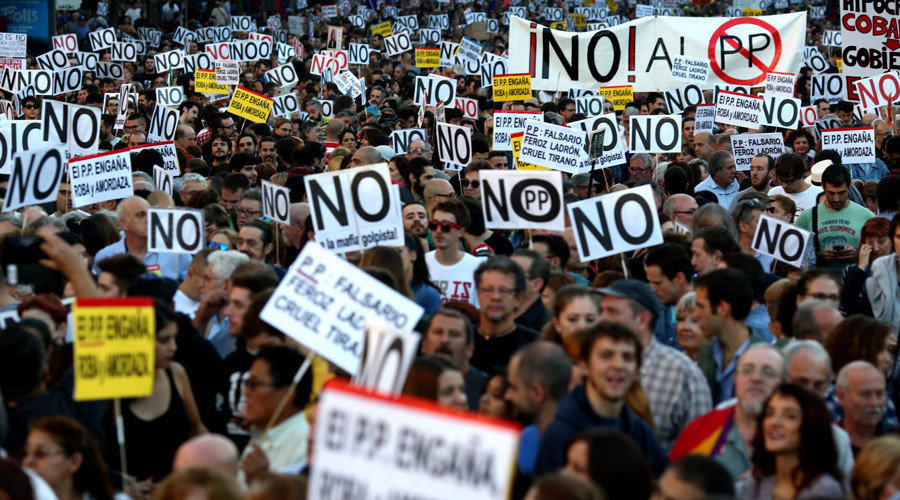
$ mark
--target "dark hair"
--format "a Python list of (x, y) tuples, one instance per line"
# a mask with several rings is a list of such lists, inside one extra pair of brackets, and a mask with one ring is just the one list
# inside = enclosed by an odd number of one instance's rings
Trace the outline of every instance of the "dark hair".
[(423, 285), (430, 286), (436, 290), (440, 291), (440, 288), (430, 280), (430, 276), (426, 262), (424, 258), (425, 251), (419, 238), (407, 232), (404, 235), (404, 243), (408, 251), (416, 252), (416, 258), (413, 264), (413, 275), (409, 285), (414, 290)]
[(146, 273), (146, 268), (144, 264), (131, 254), (118, 254), (106, 258), (98, 262), (96, 265), (101, 272), (108, 272), (113, 276), (116, 284), (122, 294), (126, 293), (127, 291), (140, 275)]
[(803, 273), (797, 282), (797, 294), (802, 296), (807, 295), (809, 284), (816, 279), (823, 278), (829, 279), (840, 285), (840, 281), (835, 272), (826, 268), (812, 268)]
[(451, 198), (436, 205), (431, 213), (433, 214), (439, 211), (449, 213), (454, 215), (457, 224), (466, 228), (470, 227), (471, 223), (471, 217), (467, 207), (461, 199)]
[(742, 251), (740, 246), (733, 234), (726, 228), (722, 226), (708, 226), (699, 230), (695, 236), (695, 239), (702, 238), (704, 242), (704, 251), (710, 254), (718, 250), (723, 254)]
[(247, 289), (252, 293), (258, 293), (268, 288), (276, 287), (279, 281), (273, 273), (253, 273), (249, 272), (243, 273), (238, 273), (237, 268), (232, 275), (231, 282), (232, 287), (239, 287)]
[(246, 190), (250, 188), (250, 182), (248, 177), (238, 172), (232, 172), (225, 176), (222, 182), (221, 188), (234, 192)]
[(841, 165), (837, 164), (832, 164), (826, 168), (822, 174), (822, 185), (829, 184), (832, 186), (836, 187), (845, 185), (849, 187), (850, 181), (851, 180), (850, 175), (847, 169)]
[(735, 269), (744, 273), (750, 280), (754, 295), (755, 300), (761, 304), (765, 303), (764, 296), (766, 288), (765, 273), (759, 260), (751, 255), (741, 252), (734, 252), (723, 255), (723, 260), (726, 264), (728, 268)]
[(283, 339), (285, 337), (284, 333), (261, 319), (260, 315), (265, 305), (274, 292), (275, 288), (268, 288), (252, 295), (251, 301), (245, 314), (241, 328), (241, 338), (245, 340), (253, 338), (263, 333)]
[(730, 497), (734, 495), (734, 484), (728, 470), (714, 459), (703, 455), (694, 454), (685, 457), (671, 465), (669, 469), (677, 475), (679, 479), (690, 484), (696, 488), (702, 490), (707, 497), (711, 498), (717, 495), (721, 495), (725, 497)]
[(749, 314), (754, 298), (753, 288), (750, 280), (745, 273), (735, 269), (726, 268), (712, 271), (698, 278), (696, 284), (697, 288), (705, 288), (713, 311), (723, 301), (731, 305), (731, 317), (736, 320), (744, 320)]
[(586, 362), (589, 360), (592, 349), (597, 340), (604, 338), (608, 338), (616, 342), (629, 342), (634, 344), (638, 370), (640, 368), (642, 357), (642, 348), (641, 343), (635, 332), (623, 324), (604, 320), (589, 328), (584, 330), (584, 335), (581, 346), (581, 359)]
[(544, 243), (548, 246), (549, 256), (560, 258), (560, 267), (565, 268), (570, 256), (570, 250), (568, 245), (562, 237), (557, 235), (535, 235), (532, 239), (532, 243)]
[(652, 470), (644, 453), (631, 437), (617, 430), (598, 428), (594, 428), (582, 432), (572, 439), (569, 446), (582, 440), (588, 444), (588, 474), (592, 481), (604, 489), (610, 499), (648, 500), (654, 490), (655, 482)]
[[(900, 211), (900, 176), (896, 175), (887, 175), (878, 181), (876, 189), (876, 197), (879, 211), (894, 212)], [(894, 231), (892, 229), (891, 234), (891, 238), (893, 238)], [(897, 142), (900, 143), (900, 137)]]
[(512, 277), (514, 282), (515, 294), (518, 295), (524, 292), (527, 286), (524, 271), (513, 261), (505, 256), (493, 256), (481, 263), (476, 269), (474, 273), (474, 278), (476, 287), (480, 286), (482, 275), (488, 271), (497, 271)]
[(891, 328), (888, 324), (861, 314), (854, 314), (844, 319), (836, 325), (825, 341), (824, 346), (831, 357), (833, 373), (838, 373), (841, 369), (852, 361), (861, 360), (878, 366), (878, 355), (884, 350), (885, 342), (891, 333)]
[(682, 272), (686, 280), (690, 281), (692, 274), (691, 258), (685, 249), (680, 245), (670, 243), (666, 243), (652, 248), (647, 252), (644, 261), (644, 266), (658, 266), (662, 272), (669, 280), (674, 279), (678, 272)]
[(34, 498), (34, 493), (29, 476), (25, 473), (23, 469), (10, 460), (0, 458), (0, 493), (7, 495), (6, 498), (15, 499), (23, 499), (30, 500)]
[(776, 159), (775, 168), (776, 176), (782, 178), (788, 178), (797, 179), (805, 176), (809, 165), (808, 161), (802, 156), (795, 153), (784, 153)]
[[(304, 361), (303, 356), (295, 349), (284, 346), (268, 346), (262, 348), (254, 359), (267, 362), (273, 386), (280, 388), (291, 385), (294, 378)], [(312, 391), (312, 375), (311, 370), (307, 370), (302, 377), (296, 387), (296, 391), (293, 401), (295, 408), (302, 409), (308, 404)]]
[(273, 243), (273, 233), (269, 225), (261, 221), (257, 220), (246, 222), (243, 227), (249, 227), (256, 228), (260, 230), (262, 234), (262, 238), (263, 246)]
[(0, 333), (0, 392), (3, 396), (7, 404), (14, 403), (38, 390), (42, 382), (41, 377), (44, 365), (45, 347), (39, 338), (26, 327), (19, 324), (12, 324)]
[(467, 233), (476, 236), (483, 234), (486, 230), (483, 211), (481, 202), (473, 196), (461, 196), (459, 199), (461, 200), (468, 211), (469, 215), (469, 224), (465, 228)]
[(443, 373), (449, 371), (460, 371), (459, 367), (455, 365), (446, 357), (435, 355), (417, 357), (410, 367), (407, 378), (402, 391), (402, 394), (421, 398), (436, 401), (438, 397), (438, 380)]
[(42, 418), (31, 425), (31, 431), (40, 431), (50, 435), (53, 440), (61, 447), (66, 456), (70, 457), (76, 453), (80, 453), (83, 458), (82, 464), (74, 474), (74, 490), (89, 493), (92, 498), (100, 500), (111, 500), (113, 496), (113, 488), (109, 481), (109, 471), (98, 450), (92, 435), (81, 423), (69, 417), (55, 415)]
[(550, 273), (550, 266), (548, 261), (541, 255), (537, 252), (533, 250), (525, 248), (521, 248), (513, 252), (512, 256), (520, 256), (529, 259), (531, 263), (527, 269), (523, 269), (527, 279), (541, 279), (543, 283), (541, 290), (545, 287), (549, 279)]
[[(788, 383), (782, 383), (773, 392), (765, 402), (764, 409), (768, 407), (774, 397), (792, 397), (798, 404), (802, 412), (800, 435), (799, 464), (791, 473), (793, 485), (796, 491), (804, 489), (823, 474), (827, 474), (840, 481), (843, 475), (837, 465), (837, 454), (832, 431), (832, 415), (822, 398), (802, 387)], [(753, 439), (752, 472), (756, 479), (775, 474), (775, 454), (765, 449), (765, 436), (763, 430), (763, 423), (768, 413), (765, 409), (757, 418), (756, 434)]]
[(514, 356), (518, 356), (519, 362), (516, 375), (528, 385), (536, 381), (546, 390), (550, 398), (558, 402), (567, 393), (571, 378), (572, 362), (559, 344), (545, 341), (542, 342), (533, 342), (524, 346), (515, 352)]
[[(805, 137), (807, 139), (810, 149), (813, 149), (815, 144), (815, 140), (812, 135), (804, 128), (791, 131), (787, 136), (785, 143), (785, 147), (793, 149), (793, 145), (797, 138), (801, 137)], [(770, 166), (771, 169), (771, 163)]]

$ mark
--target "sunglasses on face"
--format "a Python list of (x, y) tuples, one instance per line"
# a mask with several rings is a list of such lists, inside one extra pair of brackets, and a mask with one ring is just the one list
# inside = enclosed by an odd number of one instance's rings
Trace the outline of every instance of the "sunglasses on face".
[(33, 109), (37, 108), (37, 106), (33, 104), (28, 104), (23, 106), (23, 109)]
[(452, 229), (463, 229), (463, 226), (453, 223), (438, 221), (429, 221), (428, 226), (429, 230), (436, 231), (440, 228), (440, 232), (448, 232)]
[(215, 241), (211, 241), (208, 245), (209, 248), (216, 248), (220, 250), (229, 250), (229, 248), (227, 244), (214, 242)]
[(464, 187), (468, 187), (470, 186), (470, 184), (473, 189), (478, 189), (480, 185), (480, 180), (475, 180), (471, 181), (467, 179), (463, 179), (460, 184)]

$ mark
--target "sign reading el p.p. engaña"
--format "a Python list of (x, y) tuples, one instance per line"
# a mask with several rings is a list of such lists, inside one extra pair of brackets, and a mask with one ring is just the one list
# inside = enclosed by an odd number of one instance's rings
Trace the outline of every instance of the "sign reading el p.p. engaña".
[[(359, 367), (366, 321), (377, 321), (397, 330), (408, 331), (413, 330), (425, 310), (412, 301), (320, 246), (317, 233), (317, 241), (308, 243), (296, 259), (260, 314), (261, 319), (318, 353), (348, 373), (354, 374)], [(397, 246), (388, 242), (385, 246)]]
[(156, 190), (164, 192), (171, 196), (173, 192), (174, 178), (171, 174), (161, 167), (154, 165), (153, 168), (153, 176), (154, 186)]
[(351, 169), (306, 176), (304, 180), (317, 242), (332, 252), (341, 253), (364, 249), (374, 246), (401, 246), (404, 240), (404, 232), (400, 207), (399, 192), (393, 189), (387, 164), (382, 163)]
[(441, 122), (436, 124), (436, 133), (435, 142), (440, 161), (449, 164), (459, 167), (466, 167), (471, 161), (473, 156), (472, 141), (472, 129), (468, 127), (454, 125), (447, 123)]
[(360, 357), (360, 366), (352, 380), (356, 385), (382, 394), (397, 395), (401, 394), (411, 363), (415, 359), (421, 336), (415, 331), (404, 331), (392, 328), (379, 321), (368, 321), (365, 326), (364, 343), (362, 353)]
[(137, 154), (145, 150), (154, 150), (160, 153), (163, 159), (163, 165), (160, 167), (174, 177), (180, 176), (181, 174), (178, 161), (176, 148), (173, 141), (162, 141), (153, 143), (138, 145), (127, 149), (133, 154)]
[(544, 229), (556, 231), (565, 231), (565, 220), (563, 211), (562, 182), (562, 175), (560, 171), (508, 171), (486, 170), (480, 172), (482, 206), (485, 220), (485, 227), (492, 229)]
[(281, 224), (290, 225), (290, 190), (287, 188), (262, 179), (262, 192), (263, 196), (262, 203), (262, 212), (264, 217), (270, 218)]
[(766, 75), (765, 94), (774, 95), (785, 97), (794, 97), (796, 75), (792, 73), (787, 73), (773, 72)]
[(764, 154), (777, 158), (785, 151), (783, 139), (783, 135), (779, 133), (762, 133), (758, 134), (739, 134), (731, 135), (731, 139), (732, 151), (736, 170), (750, 171), (752, 159), (758, 155)]
[(494, 113), (493, 148), (494, 151), (512, 151), (512, 146), (510, 140), (510, 134), (517, 132), (524, 131), (526, 120), (532, 120), (543, 121), (543, 112), (537, 111), (496, 110)]
[(822, 149), (829, 149), (837, 151), (845, 165), (853, 164), (874, 163), (876, 158), (873, 126), (867, 127), (856, 127), (825, 130), (822, 133)]
[(568, 204), (567, 209), (575, 237), (581, 262), (587, 262), (614, 254), (661, 244), (663, 239), (653, 192), (649, 184), (638, 187)]
[(519, 161), (525, 162), (574, 174), (580, 171), (581, 157), (586, 145), (586, 134), (579, 130), (567, 127), (527, 119), (525, 123), (525, 133), (523, 137), (522, 148), (519, 154)]
[(767, 255), (794, 267), (801, 267), (809, 252), (809, 248), (814, 235), (809, 231), (767, 215), (763, 214), (759, 218), (756, 231), (753, 238), (751, 248), (762, 254)]
[(118, 200), (133, 195), (133, 182), (131, 168), (131, 152), (127, 150), (123, 152), (116, 151), (81, 157), (71, 159), (69, 163), (72, 198), (74, 207), (79, 207), (110, 200)]
[(702, 104), (697, 106), (695, 114), (695, 123), (694, 136), (700, 133), (707, 132), (712, 133), (714, 129), (716, 108), (715, 104)]
[(763, 99), (761, 97), (721, 90), (720, 89), (716, 103), (716, 121), (719, 123), (754, 129), (759, 129), (759, 119), (762, 109), (762, 103)]
[(184, 253), (193, 254), (205, 247), (204, 229), (205, 231), (203, 210), (193, 209), (174, 209), (152, 208), (148, 210), (147, 220), (148, 224), (147, 239), (148, 251), (153, 252)]
[(55, 199), (60, 181), (65, 170), (67, 160), (64, 144), (26, 151), (20, 151), (13, 156), (13, 163), (6, 193), (3, 200), (2, 212), (8, 212), (25, 206), (41, 204)]
[(681, 151), (682, 131), (682, 115), (634, 115), (630, 117), (629, 138), (630, 151), (636, 153), (642, 152), (647, 153), (676, 153)]

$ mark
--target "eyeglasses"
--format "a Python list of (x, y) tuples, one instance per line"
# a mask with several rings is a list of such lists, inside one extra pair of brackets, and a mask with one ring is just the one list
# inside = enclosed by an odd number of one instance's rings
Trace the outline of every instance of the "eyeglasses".
[(629, 167), (629, 171), (634, 172), (642, 172), (647, 171), (652, 169), (649, 167), (641, 168), (633, 167)]
[(515, 289), (507, 287), (494, 288), (492, 287), (487, 287), (478, 289), (478, 294), (482, 296), (490, 296), (496, 294), (500, 295), (502, 297), (506, 297), (514, 294)]
[(428, 226), (429, 230), (436, 231), (440, 228), (440, 232), (448, 232), (452, 229), (463, 229), (463, 226), (454, 223), (439, 221), (429, 221)]
[(408, 150), (408, 153), (416, 154), (423, 153), (427, 153), (433, 151), (429, 148), (415, 148)]
[(757, 371), (757, 367), (753, 365), (738, 366), (737, 373), (746, 376), (750, 376), (758, 372), (762, 378), (772, 379), (780, 377), (781, 375), (776, 369), (769, 366), (761, 366)]
[(209, 248), (216, 248), (220, 250), (229, 250), (229, 246), (227, 244), (214, 242), (215, 241), (211, 241), (207, 244)]
[(246, 217), (250, 217), (254, 218), (259, 217), (260, 213), (261, 215), (261, 210), (250, 210), (239, 208), (237, 211), (238, 215)]
[(837, 294), (813, 293), (807, 295), (816, 299), (837, 302), (840, 300), (840, 296)]
[(37, 107), (36, 105), (32, 104), (28, 104), (23, 106), (23, 109), (36, 109)]
[(463, 179), (461, 182), (462, 187), (468, 187), (470, 186), (470, 184), (473, 189), (478, 189), (480, 185), (480, 180), (475, 180), (471, 181), (467, 179)]
[(698, 209), (688, 209), (690, 210), (680, 211), (674, 211), (671, 213), (678, 214), (682, 214), (693, 215), (696, 211)]

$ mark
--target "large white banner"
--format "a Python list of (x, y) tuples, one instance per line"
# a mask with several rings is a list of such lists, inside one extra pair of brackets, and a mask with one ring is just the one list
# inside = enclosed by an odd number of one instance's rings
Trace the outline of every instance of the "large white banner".
[(769, 16), (730, 18), (653, 17), (642, 18), (602, 30), (580, 33), (558, 31), (518, 17), (511, 18), (509, 49), (509, 73), (530, 73), (532, 80), (532, 89), (552, 91), (603, 86), (632, 85), (635, 92), (662, 91), (684, 84), (672, 78), (672, 57), (679, 55), (708, 61), (710, 65), (709, 78), (704, 88), (711, 88), (715, 85), (735, 85), (754, 86), (764, 82), (769, 72), (798, 73), (802, 61), (806, 30), (806, 11), (795, 13)]

